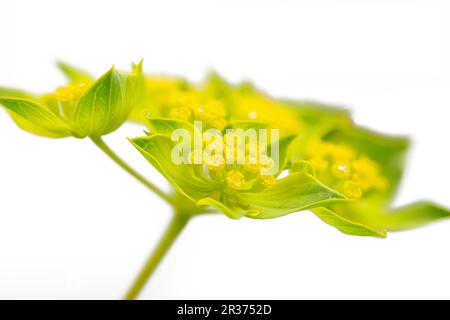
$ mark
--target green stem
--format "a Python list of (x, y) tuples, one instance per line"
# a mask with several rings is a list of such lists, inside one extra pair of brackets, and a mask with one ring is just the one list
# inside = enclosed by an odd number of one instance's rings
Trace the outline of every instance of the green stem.
[(170, 204), (172, 204), (172, 199), (166, 194), (137, 172), (126, 163), (113, 151), (109, 147), (103, 140), (102, 138), (91, 138), (95, 145), (98, 147), (116, 163), (132, 176), (161, 198)]
[(164, 257), (188, 222), (191, 216), (186, 214), (179, 213), (175, 213), (170, 223), (155, 249), (154, 250), (147, 261), (124, 298), (126, 300), (131, 300), (136, 299)]

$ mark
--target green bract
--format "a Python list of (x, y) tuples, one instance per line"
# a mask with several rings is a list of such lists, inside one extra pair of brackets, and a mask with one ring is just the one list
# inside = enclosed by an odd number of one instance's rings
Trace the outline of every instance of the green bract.
[(92, 137), (97, 138), (116, 130), (126, 119), (139, 98), (138, 92), (143, 80), (141, 75), (142, 63), (134, 67), (132, 73), (127, 74), (118, 72), (114, 67), (95, 81), (88, 74), (60, 62), (59, 66), (71, 82), (68, 86), (59, 88), (53, 93), (37, 96), (10, 89), (0, 89), (0, 104), (4, 106), (18, 125), (23, 129), (37, 135), (54, 138), (58, 138), (72, 136), (78, 138)]

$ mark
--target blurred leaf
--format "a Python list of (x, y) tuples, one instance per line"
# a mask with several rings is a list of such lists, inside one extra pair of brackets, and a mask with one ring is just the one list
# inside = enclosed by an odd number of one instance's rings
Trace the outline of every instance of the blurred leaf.
[(310, 101), (298, 101), (286, 99), (281, 99), (280, 102), (286, 107), (295, 111), (300, 119), (309, 127), (303, 135), (316, 137), (320, 137), (335, 129), (345, 129), (352, 126), (351, 114), (350, 114), (349, 110), (339, 107), (332, 106)]
[(20, 90), (12, 89), (10, 88), (0, 87), (0, 97), (19, 98), (27, 99), (31, 100), (35, 99), (34, 95), (31, 94), (27, 92)]
[(340, 216), (331, 210), (324, 207), (312, 209), (312, 212), (317, 216), (324, 222), (334, 227), (344, 233), (349, 235), (358, 236), (367, 236), (386, 237), (386, 231), (379, 231), (360, 223), (343, 218), (345, 217)]
[(90, 84), (94, 82), (94, 78), (88, 73), (82, 70), (68, 64), (61, 61), (57, 63), (58, 68), (59, 68), (70, 82), (83, 83)]
[[(357, 201), (346, 204), (332, 206), (329, 208), (314, 209), (313, 212), (320, 217), (323, 221), (349, 235), (364, 235), (385, 236), (387, 231), (400, 231), (414, 228), (445, 219), (450, 218), (450, 211), (431, 202), (417, 202), (403, 207), (392, 209), (385, 208), (370, 200)], [(357, 230), (353, 228), (348, 228), (348, 224), (359, 226)], [(367, 233), (361, 230), (361, 227), (367, 229)]]
[(380, 226), (387, 229), (389, 231), (399, 231), (418, 227), (437, 221), (449, 218), (450, 214), (449, 210), (430, 202), (417, 202), (406, 206), (389, 210), (380, 216), (379, 221)]
[(31, 133), (47, 137), (57, 138), (60, 137), (65, 137), (70, 135), (70, 131), (64, 121), (50, 111), (45, 107), (33, 101), (21, 98), (0, 98), (0, 102), (9, 112), (19, 127)]
[(132, 63), (132, 72), (130, 73), (123, 74), (122, 77), (124, 80), (125, 93), (124, 96), (124, 102), (129, 106), (123, 109), (126, 111), (126, 117), (128, 117), (131, 112), (133, 108), (141, 108), (145, 103), (146, 94), (145, 87), (145, 78), (143, 74), (143, 59), (137, 64)]

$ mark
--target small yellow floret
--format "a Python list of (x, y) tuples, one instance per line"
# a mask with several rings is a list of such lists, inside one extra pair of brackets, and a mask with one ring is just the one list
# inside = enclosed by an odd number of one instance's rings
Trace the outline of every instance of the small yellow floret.
[(270, 157), (266, 155), (262, 154), (259, 158), (259, 163), (261, 166), (262, 167), (267, 169), (271, 169), (275, 167), (275, 161)]
[(225, 162), (223, 158), (223, 157), (216, 156), (205, 160), (206, 165), (209, 171), (219, 172), (223, 170), (225, 166)]
[(327, 154), (337, 161), (348, 161), (354, 158), (356, 153), (353, 149), (347, 146), (330, 143), (328, 143), (326, 147), (327, 151)]
[(63, 87), (61, 87), (57, 88), (55, 93), (58, 100), (62, 102), (67, 102), (74, 101), (81, 97), (82, 94), (87, 90), (87, 86), (83, 83), (76, 83)]
[(227, 161), (231, 161), (234, 163), (245, 164), (245, 146), (242, 141), (236, 133), (231, 132), (227, 132), (223, 137), (224, 149)]
[(251, 157), (256, 159), (258, 156), (258, 155), (263, 153), (261, 149), (261, 153), (260, 151), (260, 144), (259, 146), (258, 142), (252, 141), (248, 141), (250, 142), (246, 143), (245, 148), (246, 156)]
[(321, 172), (327, 170), (329, 166), (329, 162), (323, 158), (319, 157), (315, 157), (310, 159), (310, 162), (312, 166), (316, 172)]
[(311, 158), (315, 157), (322, 158), (328, 157), (336, 161), (345, 162), (352, 160), (356, 154), (355, 150), (350, 147), (345, 145), (341, 145), (330, 142), (326, 142), (318, 140), (310, 143), (306, 150), (306, 155)]
[(346, 179), (350, 177), (351, 173), (350, 167), (349, 164), (341, 162), (336, 162), (338, 163), (334, 163), (331, 169), (332, 172), (334, 176), (340, 179)]
[(261, 170), (261, 166), (257, 158), (251, 157), (247, 157), (246, 161), (244, 165), (244, 169), (249, 172), (252, 173), (257, 173)]
[(244, 175), (241, 172), (233, 170), (231, 171), (229, 171), (226, 177), (226, 181), (229, 186), (234, 189), (236, 189), (238, 190), (243, 188), (245, 183), (245, 179)]
[(188, 91), (174, 91), (166, 96), (163, 100), (168, 107), (176, 108), (177, 107), (182, 107), (190, 109), (194, 109), (199, 103), (198, 98), (194, 92)]
[(195, 106), (194, 111), (196, 118), (203, 121), (209, 121), (212, 126), (221, 129), (226, 126), (227, 122), (224, 118), (226, 115), (226, 109), (224, 105), (220, 100), (210, 99), (205, 102), (199, 103)]
[(146, 86), (149, 91), (156, 92), (175, 90), (179, 88), (180, 87), (181, 79), (174, 78), (162, 76), (156, 76), (154, 77), (146, 77)]
[(197, 119), (204, 121), (210, 120), (212, 117), (212, 115), (206, 111), (204, 107), (203, 106), (199, 106), (201, 107), (196, 108), (194, 112)]
[(192, 113), (190, 109), (186, 107), (182, 106), (178, 107), (176, 107), (171, 109), (170, 114), (169, 116), (172, 118), (182, 120), (189, 120), (191, 117)]
[(217, 129), (222, 130), (226, 127), (228, 123), (226, 119), (224, 118), (216, 117), (218, 118), (212, 118), (208, 120), (208, 122), (212, 127)]
[(368, 190), (372, 188), (377, 184), (380, 177), (379, 172), (379, 168), (377, 163), (366, 157), (363, 157), (357, 160), (352, 163), (353, 173), (353, 179), (361, 186), (363, 190)]
[(261, 175), (261, 181), (264, 186), (269, 187), (275, 184), (277, 180), (276, 179), (273, 175)]
[(221, 118), (225, 117), (227, 113), (226, 108), (223, 102), (219, 100), (215, 99), (209, 99), (204, 105), (204, 111), (216, 117)]
[(344, 185), (343, 190), (344, 195), (351, 199), (360, 199), (362, 196), (362, 191), (360, 187), (356, 182), (352, 181), (346, 181)]

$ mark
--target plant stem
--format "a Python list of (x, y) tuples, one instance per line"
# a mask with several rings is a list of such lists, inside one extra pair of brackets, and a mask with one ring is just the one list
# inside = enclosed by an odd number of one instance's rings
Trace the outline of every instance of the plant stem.
[(159, 242), (142, 269), (124, 298), (126, 300), (132, 300), (136, 299), (164, 257), (188, 222), (191, 216), (189, 215), (175, 212), (173, 218)]
[(126, 163), (113, 151), (110, 148), (103, 140), (102, 138), (91, 138), (95, 145), (98, 147), (116, 163), (132, 176), (161, 198), (170, 204), (174, 204), (171, 198), (165, 193), (145, 178), (132, 168)]

